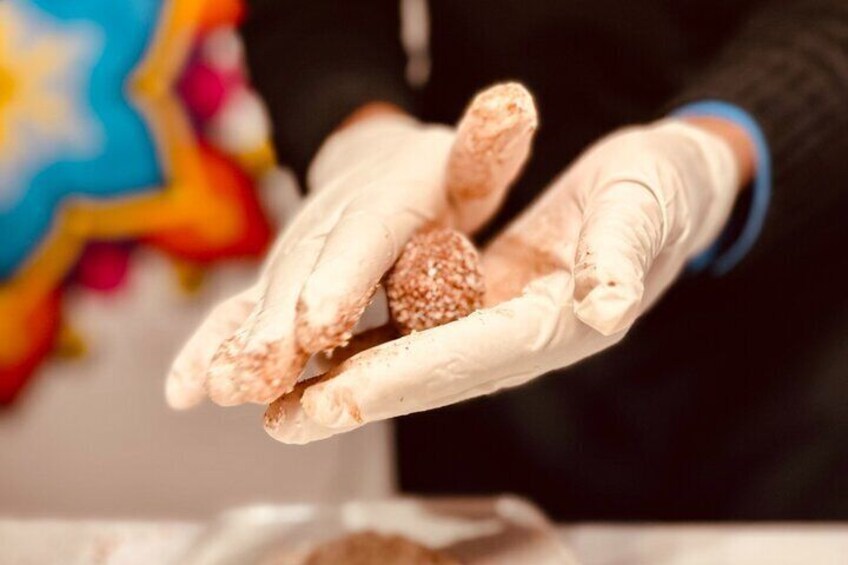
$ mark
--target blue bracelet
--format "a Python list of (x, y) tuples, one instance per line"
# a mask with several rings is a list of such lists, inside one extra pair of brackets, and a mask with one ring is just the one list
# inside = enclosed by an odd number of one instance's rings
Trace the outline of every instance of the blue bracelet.
[(745, 110), (732, 104), (716, 100), (707, 100), (686, 105), (673, 112), (672, 117), (688, 117), (697, 116), (722, 118), (733, 122), (745, 129), (755, 145), (757, 168), (750, 194), (750, 207), (738, 236), (729, 244), (725, 244), (727, 229), (712, 246), (690, 261), (689, 270), (696, 272), (707, 271), (719, 276), (727, 273), (739, 263), (750, 251), (762, 231), (772, 195), (772, 168), (770, 151), (764, 134), (756, 120)]

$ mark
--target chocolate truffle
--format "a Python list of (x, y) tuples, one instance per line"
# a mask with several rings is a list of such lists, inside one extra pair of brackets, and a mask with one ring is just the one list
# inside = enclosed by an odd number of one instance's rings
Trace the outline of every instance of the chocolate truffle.
[(386, 280), (386, 290), (391, 318), (397, 329), (404, 334), (421, 331), (451, 322), (466, 316), (482, 306), (484, 291), (484, 281), (480, 267), (478, 254), (474, 246), (463, 234), (447, 228), (431, 227), (419, 232), (407, 243)]

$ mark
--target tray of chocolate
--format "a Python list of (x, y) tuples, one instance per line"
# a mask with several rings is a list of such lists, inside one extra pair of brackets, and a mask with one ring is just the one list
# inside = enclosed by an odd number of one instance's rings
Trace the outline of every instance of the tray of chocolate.
[(352, 502), (335, 506), (322, 505), (253, 506), (228, 512), (211, 524), (181, 562), (190, 565), (499, 565), (525, 563), (548, 565), (577, 563), (570, 551), (559, 541), (553, 528), (541, 511), (525, 500), (510, 496), (491, 498), (426, 499), (406, 498), (374, 502)]

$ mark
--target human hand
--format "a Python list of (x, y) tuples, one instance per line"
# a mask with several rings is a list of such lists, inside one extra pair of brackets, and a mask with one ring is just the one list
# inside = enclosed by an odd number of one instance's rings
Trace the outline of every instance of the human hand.
[(742, 165), (730, 141), (705, 129), (682, 121), (670, 120), (643, 127), (629, 128), (610, 135), (591, 147), (521, 216), (491, 244), (483, 256), (489, 307), (446, 325), (410, 335), (370, 348), (348, 359), (314, 383), (305, 383), (273, 403), (266, 414), (266, 431), (281, 441), (299, 444), (354, 429), (366, 423), (435, 408), (524, 383), (554, 369), (567, 366), (618, 342), (636, 320), (668, 287), (691, 258), (707, 247), (725, 225), (742, 181)]
[(266, 404), (292, 390), (310, 356), (346, 344), (380, 281), (410, 237), (423, 226), (435, 222), (470, 233), (479, 228), (498, 208), (508, 187), (528, 157), (537, 116), (530, 94), (518, 84), (495, 85), (475, 98), (457, 128), (422, 124), (398, 112), (372, 107), (362, 111), (327, 140), (308, 173), (309, 197), (303, 208), (276, 243), (255, 286), (219, 305), (182, 349), (166, 381), (166, 396), (171, 407), (186, 408), (199, 403), (206, 395), (221, 406), (252, 402)]

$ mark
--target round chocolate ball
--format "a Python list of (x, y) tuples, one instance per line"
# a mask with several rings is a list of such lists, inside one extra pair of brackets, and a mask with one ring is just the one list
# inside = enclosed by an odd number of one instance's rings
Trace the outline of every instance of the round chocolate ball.
[(466, 316), (482, 306), (484, 291), (484, 281), (479, 262), (479, 255), (473, 244), (461, 233), (448, 228), (432, 227), (418, 232), (405, 246), (386, 280), (386, 290), (391, 318), (397, 329), (403, 334), (421, 331), (451, 322)]

